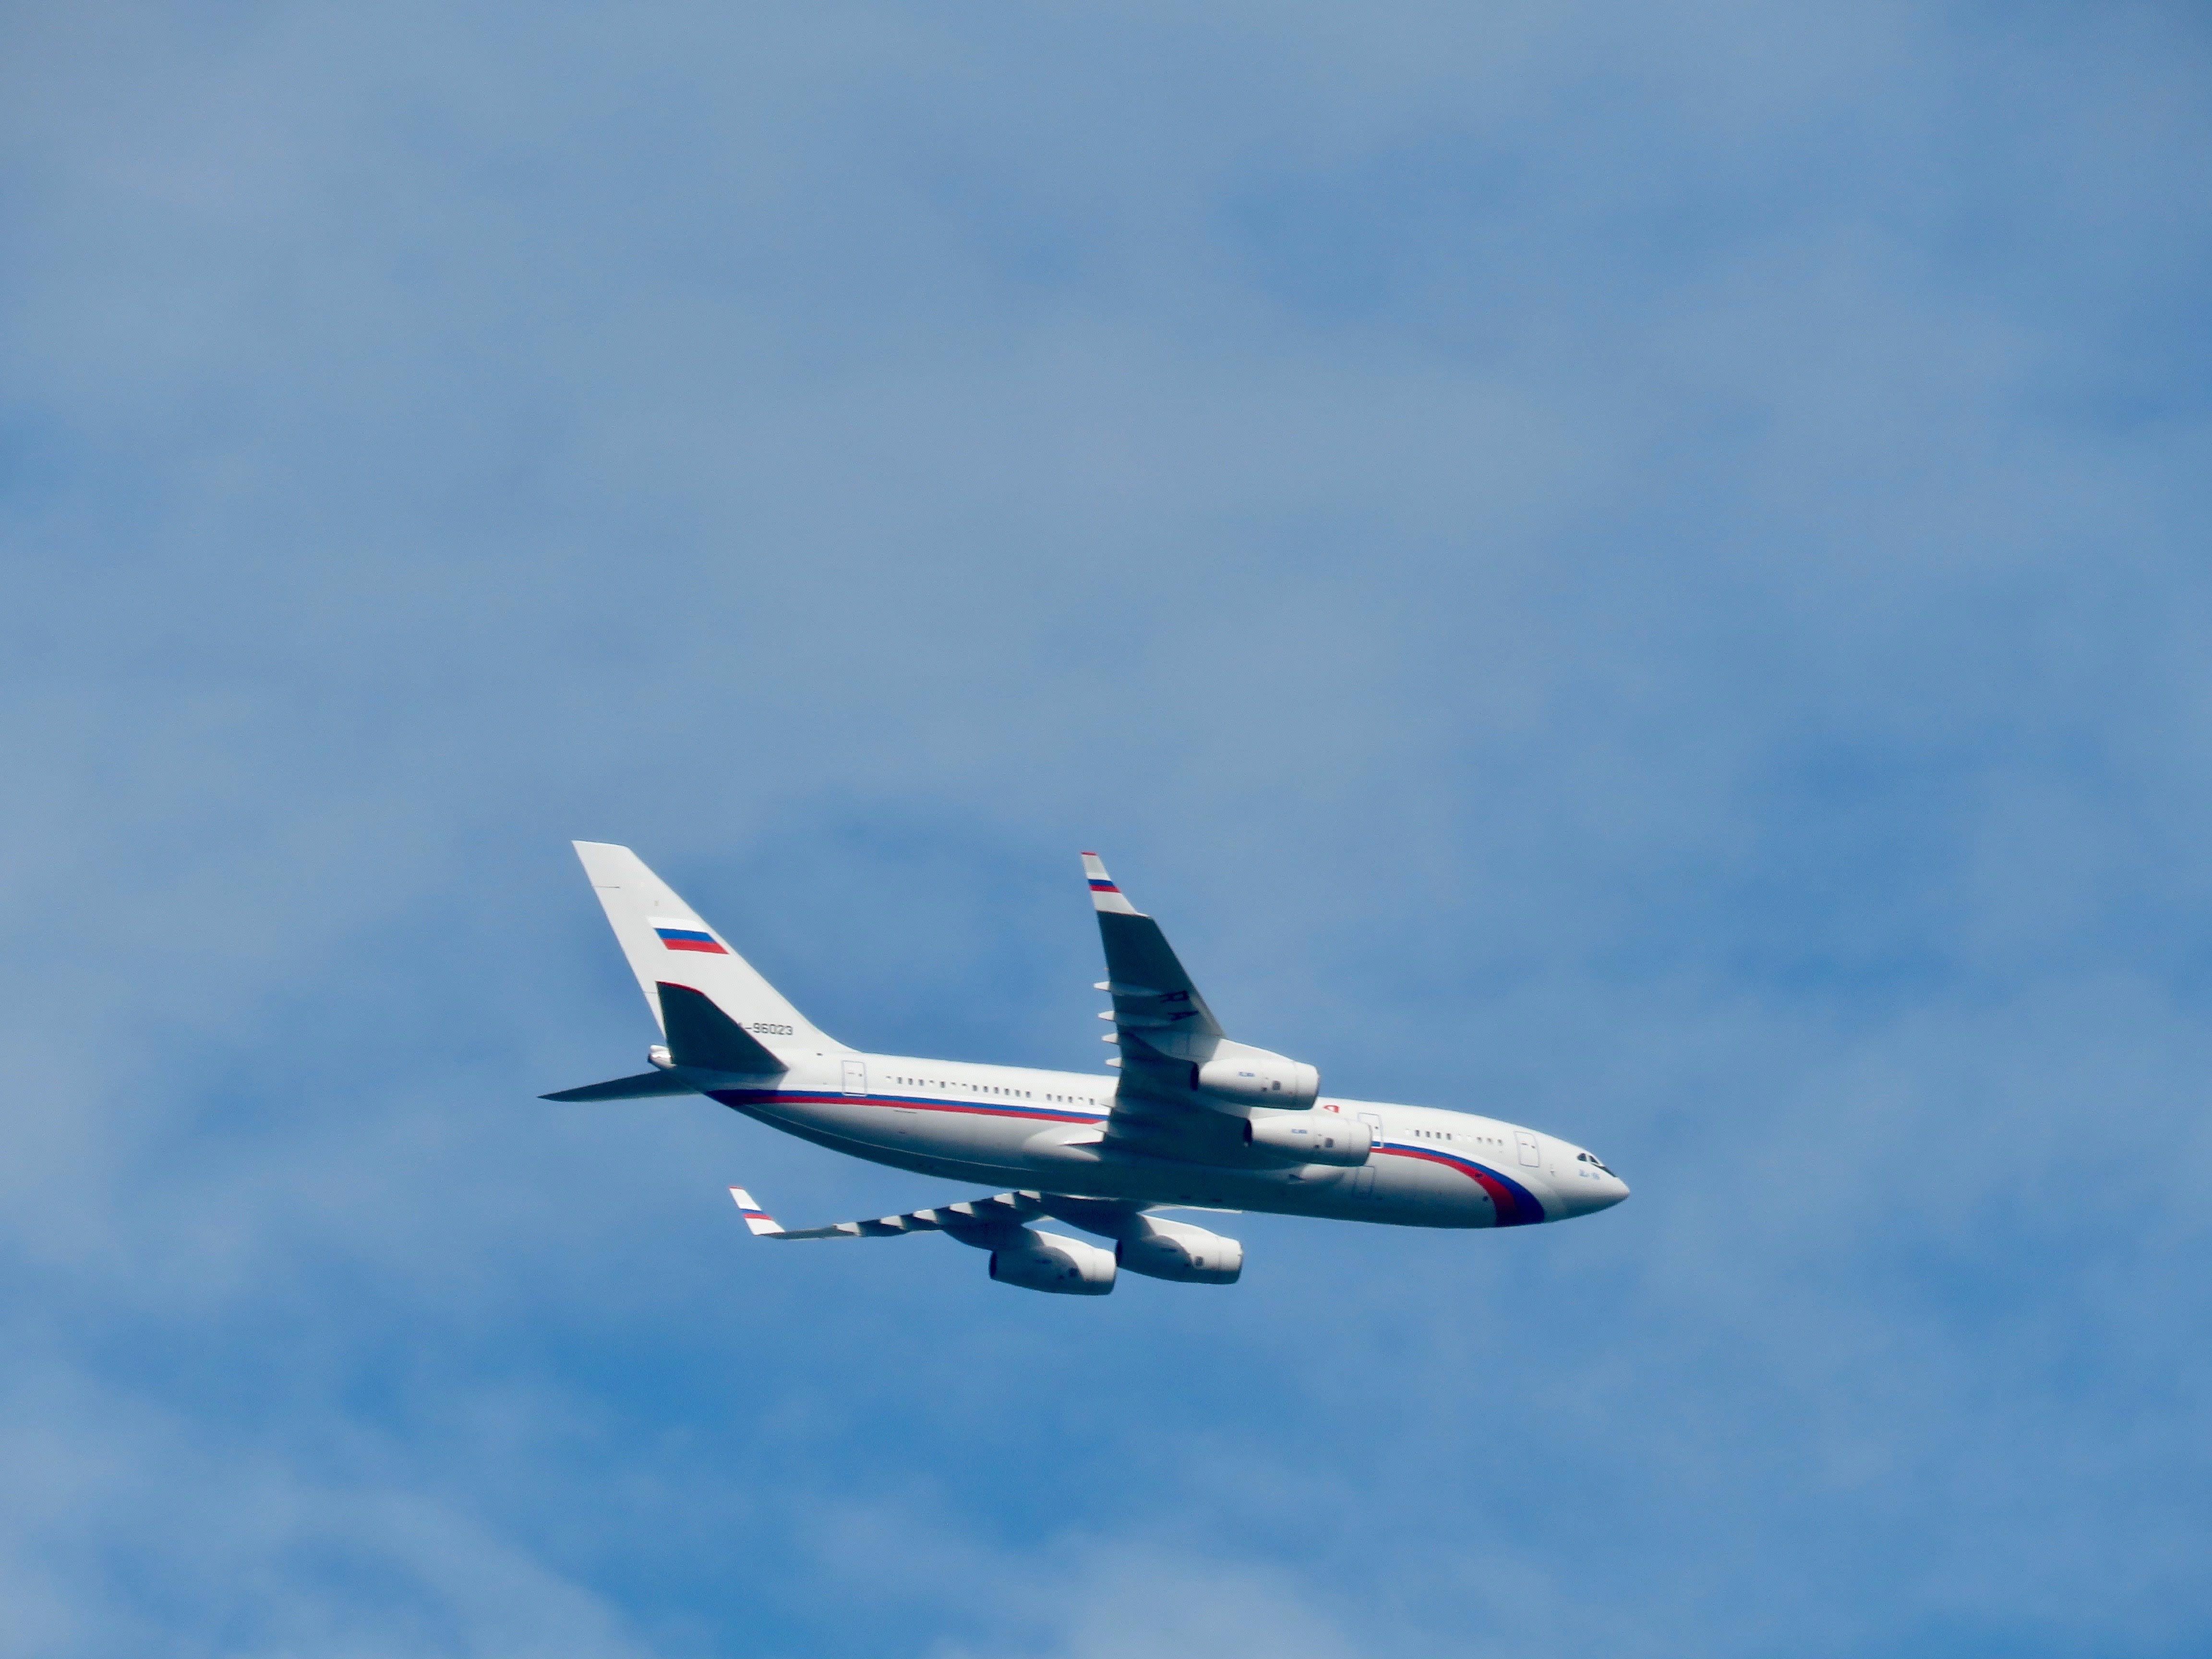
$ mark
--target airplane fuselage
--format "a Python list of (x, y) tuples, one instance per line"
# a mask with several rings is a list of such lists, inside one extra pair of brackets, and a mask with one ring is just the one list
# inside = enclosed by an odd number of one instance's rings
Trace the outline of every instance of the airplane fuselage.
[[(579, 842), (577, 853), (665, 1039), (647, 1050), (653, 1071), (555, 1092), (546, 1099), (582, 1103), (700, 1093), (779, 1131), (867, 1161), (986, 1188), (985, 1193), (891, 1216), (787, 1228), (738, 1184), (727, 1190), (750, 1234), (788, 1242), (940, 1233), (988, 1253), (990, 1279), (1030, 1291), (1086, 1297), (1110, 1293), (1121, 1273), (1186, 1285), (1233, 1285), (1244, 1271), (1243, 1243), (1166, 1212), (1182, 1208), (1273, 1213), (1468, 1231), (1554, 1222), (1607, 1208), (1628, 1196), (1627, 1186), (1584, 1147), (1489, 1115), (1323, 1095), (1315, 1065), (1231, 1038), (1152, 917), (1134, 908), (1095, 853), (1081, 856), (1107, 968), (1104, 1042), (1115, 1048), (1107, 1074), (950, 1061), (852, 1049), (813, 1024), (626, 847)], [(1094, 1243), (1030, 1224), (1056, 1220), (1108, 1243)]]
[(1364, 1164), (1334, 1168), (1251, 1152), (1238, 1164), (1188, 1163), (1118, 1148), (1104, 1135), (1118, 1080), (1111, 1076), (842, 1052), (791, 1057), (790, 1069), (771, 1086), (725, 1086), (729, 1080), (701, 1079), (702, 1092), (757, 1121), (841, 1152), (914, 1172), (963, 1182), (1131, 1200), (1440, 1228), (1481, 1228), (1556, 1221), (1606, 1208), (1627, 1195), (1627, 1187), (1585, 1150), (1549, 1135), (1477, 1114), (1323, 1096), (1298, 1117), (1326, 1113), (1367, 1124), (1376, 1143)]

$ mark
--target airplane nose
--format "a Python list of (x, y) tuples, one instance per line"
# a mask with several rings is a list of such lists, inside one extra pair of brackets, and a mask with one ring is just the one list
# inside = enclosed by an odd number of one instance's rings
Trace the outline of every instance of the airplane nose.
[(1630, 1188), (1595, 1155), (1586, 1151), (1576, 1151), (1571, 1168), (1576, 1178), (1566, 1184), (1570, 1190), (1561, 1193), (1568, 1214), (1590, 1214), (1615, 1206), (1630, 1196)]
[(1628, 1185), (1608, 1170), (1602, 1172), (1589, 1194), (1589, 1208), (1591, 1212), (1613, 1206), (1626, 1200), (1631, 1194)]

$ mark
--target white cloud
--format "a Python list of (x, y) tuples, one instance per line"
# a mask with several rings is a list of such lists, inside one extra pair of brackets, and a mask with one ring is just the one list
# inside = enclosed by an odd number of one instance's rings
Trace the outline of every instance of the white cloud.
[[(2164, 14), (2054, 19), (2001, 40), (1937, 11), (1588, 7), (1489, 10), (405, 12), (76, 10), (10, 22), (4, 404), (11, 602), (0, 615), (6, 1195), (16, 1517), (0, 1568), (20, 1651), (724, 1651), (1109, 1655), (1139, 1647), (1358, 1655), (1513, 1643), (1577, 1651), (1907, 1650), (1929, 1631), (2078, 1632), (2145, 1651), (2201, 1635), (2203, 1117), (2203, 406), (2193, 391), (2203, 42)], [(853, 1041), (1082, 1059), (1091, 947), (1064, 858), (1101, 841), (1237, 1016), (1375, 1094), (1468, 1093), (1603, 1147), (1638, 1188), (1625, 1211), (1532, 1239), (1395, 1237), (1250, 1219), (1250, 1279), (1222, 1299), (1139, 1285), (1083, 1310), (1024, 1303), (927, 1240), (862, 1255), (748, 1253), (714, 1200), (739, 1175), (827, 1217), (927, 1190), (665, 1103), (558, 1114), (530, 1097), (634, 1066), (645, 1027), (560, 842), (572, 833), (631, 839)]]

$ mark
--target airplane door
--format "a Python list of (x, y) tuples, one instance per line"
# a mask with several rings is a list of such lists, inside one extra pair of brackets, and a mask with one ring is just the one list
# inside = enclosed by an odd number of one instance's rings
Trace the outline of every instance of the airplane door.
[(1519, 1162), (1523, 1166), (1536, 1167), (1540, 1166), (1540, 1150), (1535, 1136), (1528, 1131), (1515, 1131), (1515, 1137), (1518, 1149)]
[(848, 1059), (842, 1063), (843, 1092), (848, 1096), (866, 1096), (868, 1091), (866, 1061)]

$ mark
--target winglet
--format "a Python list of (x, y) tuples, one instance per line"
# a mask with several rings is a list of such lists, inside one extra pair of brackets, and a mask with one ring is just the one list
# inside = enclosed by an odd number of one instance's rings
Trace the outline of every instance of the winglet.
[(1097, 854), (1085, 851), (1081, 856), (1096, 908), (1101, 912), (1127, 915), (1139, 914), (1113, 881)]
[(741, 1188), (732, 1187), (729, 1190), (750, 1231), (754, 1236), (772, 1236), (781, 1234), (785, 1231), (775, 1219), (758, 1206), (750, 1194)]

